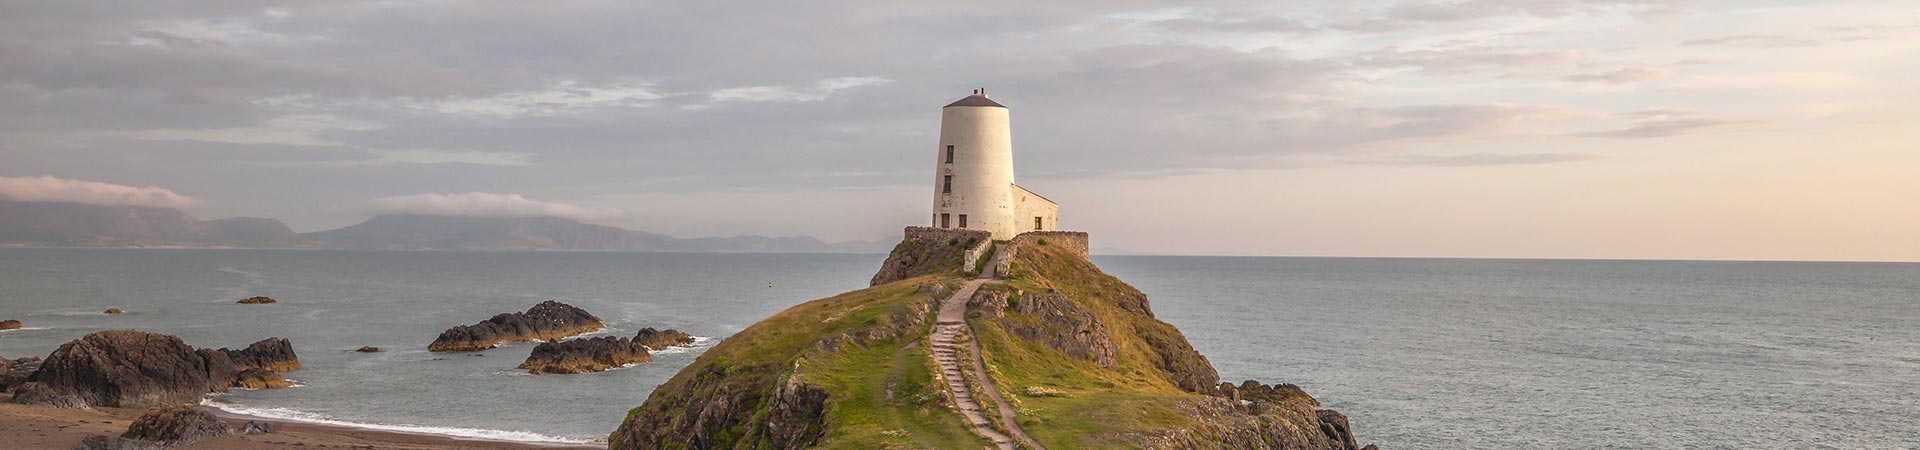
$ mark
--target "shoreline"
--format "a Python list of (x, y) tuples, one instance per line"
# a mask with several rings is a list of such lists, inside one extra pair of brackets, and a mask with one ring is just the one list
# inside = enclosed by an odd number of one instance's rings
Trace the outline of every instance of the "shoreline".
[[(230, 412), (215, 407), (202, 405), (197, 407), (225, 420), (237, 430), (248, 420), (269, 423), (275, 433), (249, 436), (237, 435), (204, 440), (182, 448), (212, 450), (341, 448), (445, 450), (466, 449), (514, 449), (537, 450), (570, 449), (603, 449), (605, 445), (508, 441), (386, 430), (254, 416)], [(136, 408), (96, 408), (89, 410), (63, 409), (0, 403), (0, 442), (12, 442), (27, 448), (67, 449), (89, 434), (116, 436), (124, 432), (130, 423), (147, 410)]]

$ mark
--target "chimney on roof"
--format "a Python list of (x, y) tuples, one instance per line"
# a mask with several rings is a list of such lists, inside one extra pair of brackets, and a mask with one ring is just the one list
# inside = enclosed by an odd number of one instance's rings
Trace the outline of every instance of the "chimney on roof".
[(982, 87), (978, 89), (977, 93), (983, 97), (987, 97), (987, 94), (984, 87)]

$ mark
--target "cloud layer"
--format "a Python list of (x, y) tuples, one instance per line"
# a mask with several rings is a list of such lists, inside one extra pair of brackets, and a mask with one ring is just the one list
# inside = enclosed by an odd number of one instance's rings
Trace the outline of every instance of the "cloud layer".
[(434, 193), (385, 197), (371, 200), (366, 211), (376, 214), (410, 214), (443, 216), (512, 218), (523, 217), (558, 217), (584, 221), (592, 221), (616, 217), (621, 214), (620, 210), (601, 208), (591, 208), (561, 203), (539, 201), (528, 199), (519, 194), (507, 194), (476, 192), (453, 194), (442, 194)]
[(200, 205), (200, 201), (163, 188), (149, 186), (141, 187), (99, 182), (59, 178), (43, 175), (31, 177), (0, 177), (0, 199), (34, 202), (68, 202), (98, 205), (122, 205), (179, 208)]

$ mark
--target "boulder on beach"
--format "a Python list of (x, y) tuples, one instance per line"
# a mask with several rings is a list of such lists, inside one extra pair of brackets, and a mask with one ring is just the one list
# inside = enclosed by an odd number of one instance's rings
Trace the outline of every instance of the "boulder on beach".
[(655, 351), (662, 350), (674, 346), (689, 347), (695, 344), (694, 337), (686, 333), (671, 329), (662, 331), (649, 327), (641, 330), (637, 333), (633, 340)]
[(243, 424), (239, 433), (243, 435), (258, 435), (275, 433), (270, 423), (250, 420)]
[(16, 404), (67, 409), (89, 409), (89, 403), (75, 394), (57, 392), (44, 384), (36, 382), (28, 382), (15, 387), (10, 402)]
[(19, 329), (23, 327), (23, 323), (18, 320), (10, 320), (0, 320), (0, 330), (8, 330)]
[(235, 303), (240, 304), (273, 304), (278, 302), (270, 297), (259, 296), (239, 300)]
[(651, 360), (647, 347), (635, 340), (613, 337), (596, 337), (554, 342), (545, 342), (536, 346), (528, 357), (518, 368), (527, 370), (533, 374), (565, 374), (599, 372), (628, 364), (647, 362)]
[(267, 339), (239, 351), (223, 349), (195, 349), (174, 336), (130, 330), (108, 330), (93, 333), (62, 345), (44, 360), (28, 381), (42, 384), (55, 394), (76, 396), (89, 405), (109, 407), (136, 407), (196, 403), (206, 394), (225, 391), (235, 384), (236, 376), (249, 369), (299, 368), (288, 343), (283, 339)]
[(0, 359), (0, 393), (11, 392), (15, 387), (24, 383), (40, 367), (41, 357), (26, 357), (12, 360)]
[(579, 308), (549, 300), (536, 305), (523, 313), (503, 313), (473, 325), (456, 326), (441, 333), (427, 348), (434, 352), (464, 352), (485, 350), (506, 342), (526, 342), (536, 340), (555, 340), (604, 328), (604, 321)]
[(109, 308), (102, 313), (112, 315), (118, 315), (125, 313), (121, 309), (115, 308)]
[(126, 432), (117, 439), (101, 439), (91, 436), (80, 445), (95, 445), (95, 447), (74, 447), (93, 449), (160, 449), (180, 447), (206, 439), (234, 435), (233, 430), (226, 422), (207, 412), (191, 406), (166, 406), (152, 410), (133, 421)]

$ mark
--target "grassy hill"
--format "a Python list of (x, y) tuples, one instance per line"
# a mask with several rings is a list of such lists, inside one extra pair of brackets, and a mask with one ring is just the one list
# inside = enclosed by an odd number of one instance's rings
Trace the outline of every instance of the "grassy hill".
[[(1318, 402), (1293, 385), (1220, 384), (1215, 371), (1174, 326), (1154, 319), (1146, 296), (1072, 252), (1036, 239), (1001, 243), (1014, 254), (1010, 279), (983, 287), (971, 297), (968, 320), (995, 383), (1016, 411), (1020, 427), (1047, 448), (1258, 448), (1355, 449), (1343, 415), (1317, 408)], [(956, 256), (967, 241), (903, 241), (883, 271), (913, 277), (875, 277), (884, 284), (798, 305), (764, 320), (721, 342), (656, 390), (610, 437), (610, 448), (763, 449), (834, 448), (861, 449), (977, 449), (991, 445), (965, 428), (936, 381), (927, 337), (937, 303), (964, 282)]]

